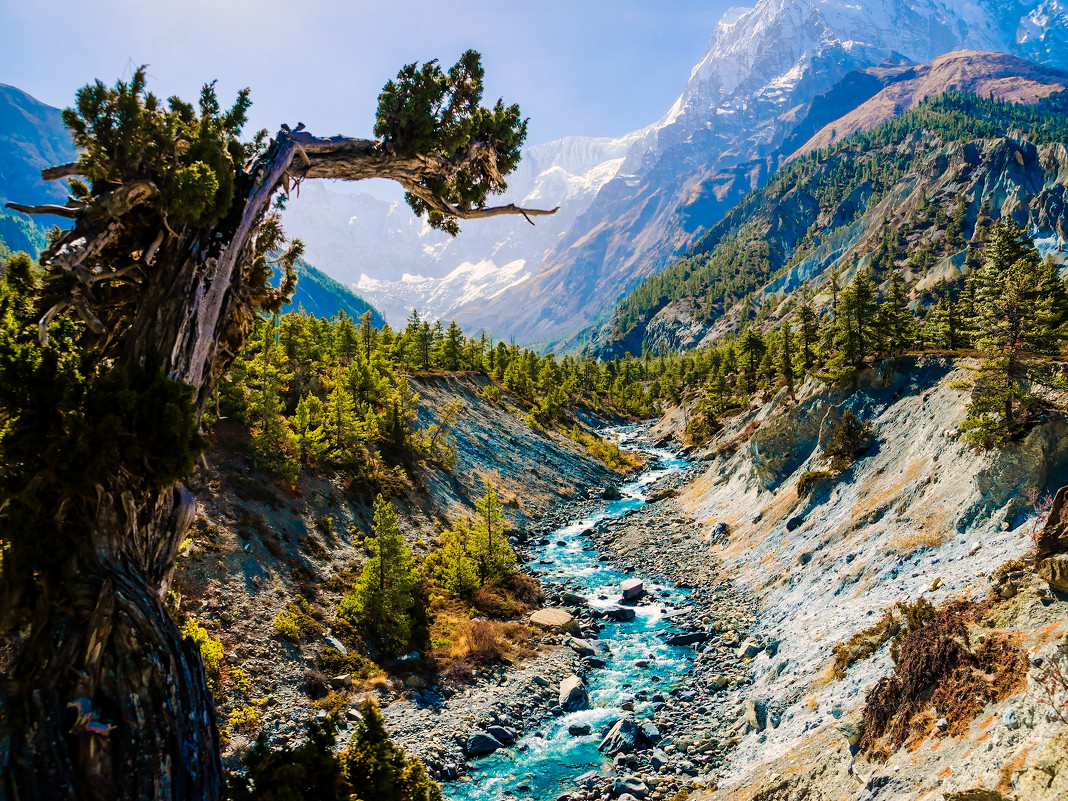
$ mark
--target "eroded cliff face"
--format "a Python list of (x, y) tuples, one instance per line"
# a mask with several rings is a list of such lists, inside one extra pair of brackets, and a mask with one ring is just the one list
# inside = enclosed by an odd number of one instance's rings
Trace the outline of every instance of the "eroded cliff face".
[[(959, 386), (968, 366), (925, 356), (863, 372), (856, 390), (834, 390), (809, 380), (793, 402), (784, 391), (731, 423), (707, 448), (708, 470), (680, 496), (684, 509), (698, 521), (695, 536), (706, 538), (708, 557), (760, 600), (760, 619), (751, 635), (757, 642), (778, 644), (755, 655), (750, 665), (753, 685), (729, 690), (722, 703), (736, 706), (741, 720), (749, 700), (766, 709), (768, 724), (762, 731), (740, 724), (730, 765), (712, 798), (943, 798), (942, 794), (984, 787), (1018, 798), (1064, 798), (1066, 726), (1051, 718), (1034, 678), (1012, 697), (987, 707), (963, 736), (942, 736), (932, 719), (920, 721), (908, 747), (894, 753), (886, 764), (854, 756), (843, 733), (858, 725), (866, 692), (893, 669), (888, 644), (851, 666), (842, 680), (832, 679), (833, 647), (871, 626), (894, 604), (925, 598), (935, 605), (959, 598), (978, 600), (996, 595), (993, 572), (1030, 549), (1035, 516), (1027, 494), (1061, 486), (1068, 466), (1068, 423), (1054, 419), (1035, 428), (1023, 442), (1002, 452), (978, 454), (956, 438), (968, 396)], [(1068, 633), (1067, 605), (1030, 574), (1019, 575), (980, 625), (1006, 634), (1034, 660), (1049, 659)], [(827, 468), (821, 452), (831, 428), (847, 409), (873, 424), (874, 446), (846, 472), (799, 497), (798, 482), (807, 472)]]

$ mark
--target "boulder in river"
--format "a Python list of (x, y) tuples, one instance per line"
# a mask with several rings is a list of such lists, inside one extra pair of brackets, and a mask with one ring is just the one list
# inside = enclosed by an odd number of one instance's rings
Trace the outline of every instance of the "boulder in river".
[(587, 723), (582, 724), (571, 724), (568, 728), (568, 733), (572, 736), (585, 736), (591, 734), (591, 726)]
[(606, 500), (613, 501), (622, 499), (622, 496), (618, 488), (613, 485), (609, 485), (601, 492), (601, 499)]
[(639, 579), (626, 579), (620, 584), (623, 600), (635, 600), (641, 597), (644, 593), (644, 587), (643, 582)]
[(621, 719), (614, 724), (605, 736), (599, 746), (600, 751), (609, 756), (613, 756), (623, 753), (630, 753), (636, 750), (644, 741), (644, 737), (633, 718), (626, 717)]
[(467, 740), (465, 746), (465, 754), (470, 758), (481, 756), (491, 753), (503, 747), (503, 744), (491, 734), (485, 731), (477, 731), (470, 735)]
[(709, 638), (706, 632), (686, 632), (673, 635), (666, 639), (666, 644), (676, 646), (687, 646), (705, 642)]
[(636, 776), (628, 776), (615, 779), (613, 786), (612, 794), (618, 796), (629, 794), (637, 798), (645, 798), (649, 793), (649, 787)]
[(572, 592), (565, 592), (560, 596), (564, 603), (574, 606), (584, 606), (588, 604), (588, 601), (586, 597)]
[(593, 656), (595, 653), (595, 649), (584, 639), (572, 637), (567, 644), (581, 657)]
[(573, 712), (590, 707), (586, 687), (579, 676), (572, 674), (563, 680), (560, 685), (558, 703), (560, 707), (568, 712)]
[(503, 744), (510, 744), (515, 742), (517, 738), (517, 734), (516, 730), (509, 727), (494, 725), (486, 727), (485, 731)]
[(555, 608), (547, 608), (533, 611), (528, 618), (531, 624), (546, 629), (556, 631), (578, 631), (578, 623), (570, 613), (563, 609)]
[(605, 617), (620, 622), (627, 622), (635, 619), (635, 612), (633, 609), (624, 607), (613, 607), (608, 609), (604, 613)]

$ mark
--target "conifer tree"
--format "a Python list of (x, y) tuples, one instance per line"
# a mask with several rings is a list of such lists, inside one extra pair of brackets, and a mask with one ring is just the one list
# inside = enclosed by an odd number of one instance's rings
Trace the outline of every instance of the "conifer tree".
[(817, 343), (818, 321), (808, 302), (803, 302), (798, 308), (797, 312), (799, 328), (799, 335), (803, 367), (807, 371), (811, 369), (815, 361), (814, 349)]
[(471, 541), (471, 553), (477, 565), (480, 585), (484, 585), (490, 579), (514, 572), (516, 560), (514, 552), (507, 540), (508, 520), (504, 517), (502, 505), (492, 484), (486, 481), (483, 496), (476, 500), (477, 517)]
[(766, 350), (766, 346), (763, 338), (757, 330), (750, 328), (743, 334), (740, 346), (740, 350), (744, 361), (747, 386), (747, 391), (751, 393), (755, 390), (759, 366)]
[(440, 555), (441, 565), (440, 573), (442, 584), (452, 595), (465, 598), (479, 586), (479, 566), (471, 552), (473, 533), (468, 525), (462, 521), (458, 521), (454, 526), (444, 532), (441, 538), (442, 546)]
[(795, 349), (792, 332), (789, 321), (785, 321), (782, 326), (781, 335), (780, 368), (781, 374), (791, 396), (793, 398), (795, 394), (794, 385), (794, 373), (793, 364), (795, 356)]
[(365, 431), (361, 420), (357, 414), (355, 403), (347, 383), (344, 369), (337, 365), (330, 376), (330, 389), (325, 401), (323, 413), (325, 438), (333, 458), (343, 462), (353, 459), (358, 446), (365, 437)]
[(302, 467), (307, 467), (309, 458), (314, 459), (324, 454), (327, 448), (323, 417), (324, 413), (323, 404), (316, 395), (305, 395), (300, 400), (291, 421), (292, 428), (296, 438), (300, 463)]
[(388, 653), (397, 654), (406, 647), (411, 635), (411, 614), (414, 603), (414, 581), (411, 552), (399, 529), (396, 512), (391, 503), (379, 495), (375, 500), (372, 536), (366, 540), (371, 553), (363, 568), (360, 579), (352, 593), (344, 598), (338, 606), (338, 617), (364, 631)]

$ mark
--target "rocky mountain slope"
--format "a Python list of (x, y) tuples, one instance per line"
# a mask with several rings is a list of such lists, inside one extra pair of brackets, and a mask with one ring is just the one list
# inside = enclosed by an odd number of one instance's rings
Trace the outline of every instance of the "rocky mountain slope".
[[(832, 266), (847, 277), (855, 267), (876, 266), (875, 259), (888, 238), (899, 242), (889, 260), (904, 278), (914, 301), (929, 304), (942, 283), (959, 282), (980, 215), (1009, 217), (1029, 231), (1043, 251), (1064, 262), (1067, 242), (1062, 211), (1068, 137), (1058, 94), (1032, 112), (1027, 107), (954, 97), (928, 102), (919, 109), (863, 135), (794, 161), (782, 169), (764, 188), (746, 198), (676, 263), (634, 290), (593, 340), (600, 354), (684, 349), (732, 332), (762, 308), (771, 319), (788, 313), (803, 293), (816, 296), (817, 307), (828, 299), (821, 294)], [(1044, 130), (1031, 129), (1033, 113), (1043, 120)], [(946, 236), (954, 214), (961, 232)], [(956, 71), (954, 59), (939, 62), (946, 71)], [(887, 279), (887, 265), (878, 265), (879, 281)], [(1047, 73), (1043, 88), (1059, 86)]]
[[(1003, 700), (981, 705), (975, 720), (952, 732), (932, 717), (917, 720), (907, 749), (891, 749), (888, 762), (850, 748), (867, 692), (893, 668), (888, 638), (834, 676), (837, 648), (874, 624), (897, 603), (992, 599), (972, 637), (1007, 634), (1035, 665), (1053, 664), (1068, 632), (1064, 622), (1068, 603), (1027, 572), (998, 569), (1031, 549), (1036, 510), (1027, 499), (1066, 482), (1065, 444), (1068, 430), (1062, 420), (1045, 423), (1008, 451), (978, 455), (956, 439), (956, 427), (963, 415), (965, 394), (955, 387), (967, 365), (928, 357), (890, 362), (862, 374), (856, 391), (807, 382), (794, 403), (784, 390), (740, 415), (706, 448), (708, 469), (682, 493), (680, 504), (696, 521), (693, 535), (705, 542), (706, 555), (756, 598), (762, 611), (750, 636), (757, 646), (749, 664), (752, 685), (727, 689), (711, 716), (731, 730), (733, 749), (717, 791), (697, 797), (721, 799), (939, 799), (980, 787), (1020, 799), (1054, 799), (1064, 793), (1064, 728), (1045, 699), (1037, 669)], [(874, 425), (875, 446), (838, 480), (804, 493), (797, 484), (808, 471), (818, 470), (829, 431), (848, 409)]]

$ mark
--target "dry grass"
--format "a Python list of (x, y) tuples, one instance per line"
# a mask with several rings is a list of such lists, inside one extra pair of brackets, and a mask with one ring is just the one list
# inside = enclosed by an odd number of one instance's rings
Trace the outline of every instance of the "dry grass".
[(906, 555), (922, 549), (932, 549), (940, 547), (946, 541), (946, 534), (942, 531), (923, 529), (896, 533), (890, 540), (889, 545), (890, 551)]

